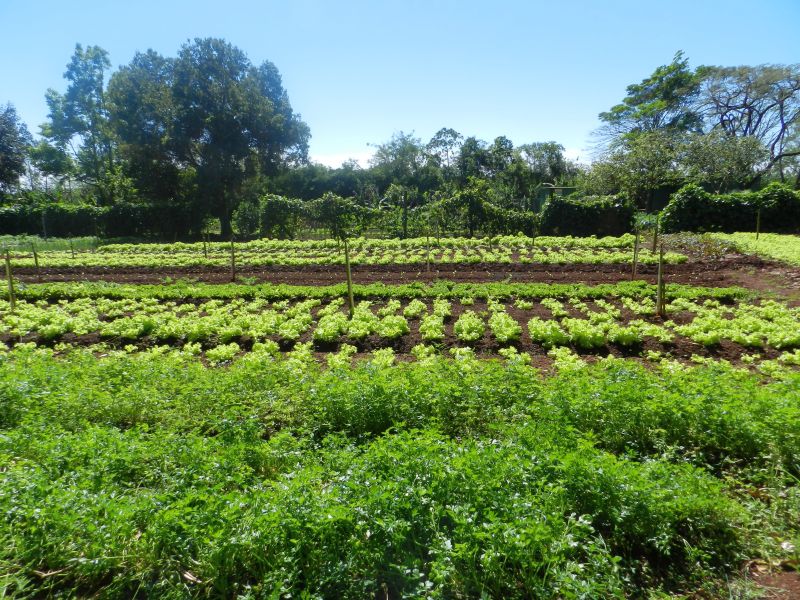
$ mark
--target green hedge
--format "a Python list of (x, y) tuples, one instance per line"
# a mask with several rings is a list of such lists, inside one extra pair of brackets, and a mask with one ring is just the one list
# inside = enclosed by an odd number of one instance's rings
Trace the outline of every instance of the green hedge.
[(155, 234), (161, 236), (186, 235), (190, 229), (199, 230), (201, 220), (189, 206), (162, 206), (146, 203), (121, 203), (108, 207), (100, 207), (83, 204), (17, 204), (0, 207), (0, 235), (21, 235), (25, 234), (52, 237), (94, 236), (111, 237), (141, 237)]
[(729, 233), (747, 231), (755, 231), (756, 227), (758, 210), (761, 209), (761, 230), (773, 232), (794, 232), (800, 230), (800, 194), (778, 183), (773, 183), (758, 192), (740, 192), (722, 195), (714, 195), (693, 184), (686, 185), (673, 195), (661, 215), (661, 227), (664, 232), (694, 231), (699, 232), (715, 231)]
[(97, 235), (99, 223), (105, 209), (87, 205), (49, 204), (47, 205), (13, 205), (0, 208), (0, 233), (16, 235), (23, 234), (40, 234), (52, 237), (83, 236)]
[(617, 236), (632, 230), (635, 207), (631, 201), (618, 196), (602, 196), (581, 198), (565, 197), (553, 197), (546, 202), (540, 215), (540, 234), (544, 235), (603, 236)]

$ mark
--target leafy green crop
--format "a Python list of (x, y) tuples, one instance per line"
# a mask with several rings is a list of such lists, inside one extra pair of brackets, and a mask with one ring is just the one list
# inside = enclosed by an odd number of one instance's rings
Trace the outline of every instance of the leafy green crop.
[[(800, 374), (773, 381), (722, 366), (654, 371), (618, 359), (544, 378), (520, 361), (447, 360), (423, 351), (425, 362), (397, 365), (388, 351), (350, 367), (354, 346), (343, 346), (335, 365), (323, 371), (304, 345), (285, 359), (274, 359), (274, 348), (261, 348), (223, 368), (209, 368), (193, 357), (168, 353), (115, 353), (102, 357), (78, 350), (59, 358), (46, 351), (20, 348), (0, 359), (0, 540), (1, 580), (8, 595), (209, 596), (316, 594), (325, 597), (401, 596), (546, 598), (639, 596), (693, 588), (738, 569), (742, 559), (759, 555), (762, 539), (798, 539), (795, 487), (800, 467)], [(747, 494), (731, 493), (731, 482), (770, 496), (769, 511)]]

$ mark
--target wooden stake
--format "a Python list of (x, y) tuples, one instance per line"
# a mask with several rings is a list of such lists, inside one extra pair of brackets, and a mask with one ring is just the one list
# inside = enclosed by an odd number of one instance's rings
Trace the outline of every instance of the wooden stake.
[(209, 233), (205, 232), (203, 234), (203, 246), (204, 258), (207, 259), (208, 257), (208, 250), (207, 246), (208, 234)]
[(758, 208), (757, 212), (756, 227), (756, 240), (758, 240), (759, 239), (761, 223), (761, 208)]
[(426, 271), (430, 273), (430, 247), (429, 232), (430, 231), (426, 230)]
[(663, 274), (663, 243), (659, 247), (659, 254), (657, 276), (657, 292), (656, 309), (659, 316), (663, 319), (665, 316), (665, 288)]
[(5, 260), (6, 272), (8, 287), (8, 293), (10, 308), (12, 312), (16, 309), (16, 298), (14, 286), (11, 266), (10, 253), (8, 249), (6, 249), (5, 254)]
[(656, 217), (656, 221), (653, 233), (652, 250), (650, 252), (655, 253), (657, 249), (659, 235), (660, 225), (660, 216)]
[(230, 243), (230, 253), (231, 257), (230, 259), (231, 277), (231, 281), (235, 283), (236, 277), (236, 265), (235, 252), (234, 241), (233, 236), (231, 236)]
[(73, 260), (75, 257), (75, 253), (73, 241), (70, 237), (69, 244), (70, 242), (70, 246), (71, 256)]
[(38, 255), (36, 248), (35, 243), (32, 242), (31, 244), (34, 261), (36, 274), (38, 282), (41, 282), (41, 276)]
[(638, 253), (640, 237), (640, 233), (637, 227), (635, 235), (635, 239), (633, 251), (633, 261), (632, 268), (631, 281), (635, 279), (637, 275), (638, 265)]
[(349, 247), (347, 239), (345, 237), (344, 245), (346, 273), (349, 314), (351, 320), (354, 315), (354, 299), (352, 285), (352, 281), (351, 268), (349, 254)]

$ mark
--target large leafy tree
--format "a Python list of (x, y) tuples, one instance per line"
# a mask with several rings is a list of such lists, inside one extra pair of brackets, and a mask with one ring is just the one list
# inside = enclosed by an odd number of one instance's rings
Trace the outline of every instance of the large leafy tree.
[(770, 155), (760, 168), (761, 175), (774, 167), (778, 167), (779, 175), (783, 179), (785, 166), (800, 156), (800, 144), (797, 139), (800, 128), (800, 64), (788, 65), (772, 65), (728, 67), (702, 66), (697, 69), (697, 77), (701, 87), (696, 104), (697, 110), (705, 119), (708, 128), (741, 138), (755, 138), (765, 145)]
[(42, 134), (54, 146), (63, 151), (69, 151), (75, 158), (78, 165), (78, 177), (95, 188), (102, 203), (108, 204), (114, 201), (114, 184), (115, 172), (113, 136), (109, 121), (107, 101), (105, 93), (105, 75), (110, 66), (108, 53), (98, 46), (89, 46), (85, 49), (78, 43), (64, 75), (68, 83), (66, 92), (62, 94), (52, 89), (47, 90), (46, 99), (49, 110), (48, 120), (42, 127)]
[(651, 75), (640, 82), (627, 86), (627, 94), (621, 103), (614, 106), (608, 111), (600, 113), (599, 117), (603, 124), (599, 132), (606, 141), (614, 141), (623, 135), (657, 131), (685, 132), (700, 129), (702, 120), (693, 103), (699, 91), (699, 83), (697, 75), (689, 68), (688, 61), (681, 52), (677, 52), (670, 64), (659, 66)]
[(231, 234), (231, 216), (239, 201), (239, 192), (245, 180), (262, 172), (272, 173), (285, 164), (300, 163), (306, 160), (309, 131), (298, 115), (293, 114), (276, 68), (269, 62), (255, 68), (242, 51), (221, 39), (207, 38), (193, 40), (181, 48), (174, 66), (173, 100), (175, 110), (174, 133), (176, 157), (195, 172), (199, 196), (205, 204), (204, 209), (219, 219), (223, 236)]
[(443, 128), (437, 131), (428, 143), (425, 148), (429, 156), (437, 167), (441, 170), (443, 179), (448, 182), (453, 181), (456, 175), (455, 164), (458, 154), (458, 150), (463, 140), (463, 136), (452, 128)]
[(587, 191), (603, 193), (623, 192), (647, 210), (653, 210), (656, 197), (660, 191), (677, 189), (684, 180), (680, 162), (683, 145), (681, 140), (670, 132), (654, 131), (626, 137), (609, 152), (593, 164), (588, 177)]
[(707, 134), (693, 134), (687, 137), (681, 153), (684, 173), (689, 181), (702, 185), (716, 193), (724, 193), (729, 191), (748, 187), (759, 174), (763, 166), (769, 159), (769, 151), (760, 140), (753, 136), (736, 136), (727, 134), (720, 130), (714, 130)]
[(41, 140), (31, 147), (29, 152), (31, 163), (43, 178), (45, 190), (47, 193), (49, 186), (50, 179), (55, 179), (57, 186), (66, 183), (70, 187), (70, 180), (76, 173), (76, 166), (70, 154), (63, 149), (56, 146), (50, 143), (46, 140)]
[(25, 163), (28, 151), (31, 144), (31, 137), (25, 125), (19, 117), (14, 107), (10, 103), (0, 110), (0, 191), (8, 191), (15, 187), (25, 171)]
[(130, 64), (121, 67), (110, 79), (107, 94), (111, 124), (119, 143), (118, 153), (124, 160), (126, 173), (134, 182), (141, 195), (151, 201), (160, 202), (177, 202), (181, 195), (182, 172), (176, 159), (173, 134), (175, 111), (172, 94), (174, 60), (162, 56), (151, 50), (144, 53), (137, 53)]
[(486, 145), (483, 141), (471, 136), (465, 139), (460, 148), (456, 163), (459, 179), (459, 184), (464, 187), (469, 182), (470, 178), (475, 178), (480, 179), (486, 177), (489, 171), (490, 159)]
[(409, 186), (417, 182), (421, 176), (425, 175), (425, 169), (428, 162), (428, 155), (420, 139), (416, 137), (411, 133), (405, 133), (401, 131), (392, 135), (388, 141), (375, 147), (375, 152), (369, 163), (382, 188), (386, 188), (392, 183)]

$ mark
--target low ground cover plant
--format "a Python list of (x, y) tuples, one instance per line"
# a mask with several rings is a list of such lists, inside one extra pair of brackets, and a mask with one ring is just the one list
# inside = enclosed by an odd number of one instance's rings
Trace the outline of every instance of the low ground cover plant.
[(800, 374), (773, 380), (720, 365), (655, 370), (614, 359), (544, 378), (522, 361), (479, 361), (466, 356), (451, 361), (425, 351), (426, 363), (395, 363), (387, 352), (351, 365), (353, 347), (342, 349), (340, 363), (321, 368), (305, 345), (283, 359), (269, 347), (213, 368), (194, 357), (174, 352), (113, 353), (101, 358), (81, 349), (60, 357), (47, 350), (22, 347), (0, 358), (0, 524), (2, 580), (7, 595), (96, 593), (111, 597), (148, 596), (318, 595), (326, 597), (401, 596), (604, 597), (713, 588), (747, 558), (790, 553), (799, 536)]

